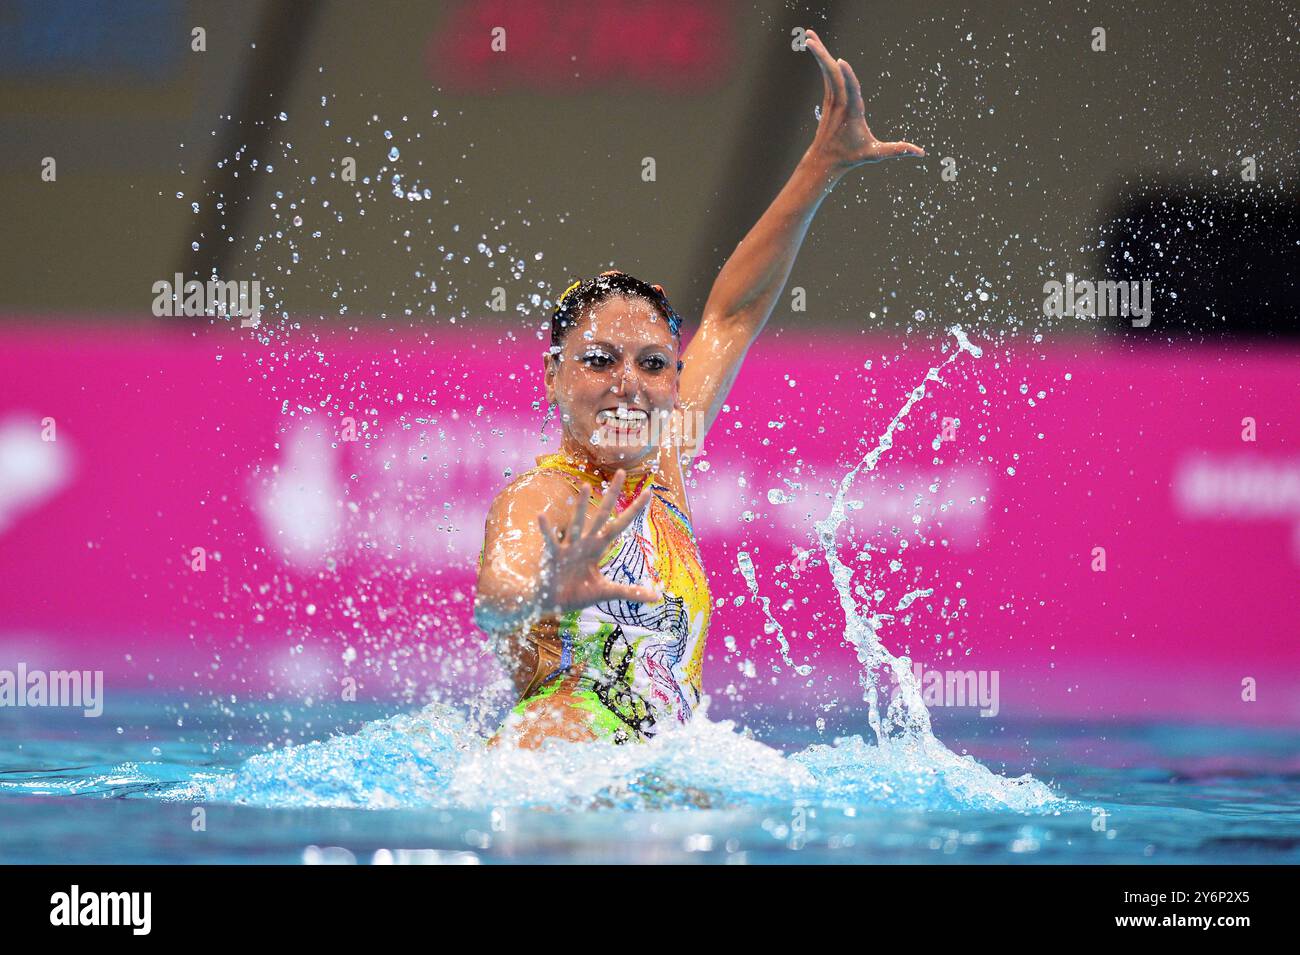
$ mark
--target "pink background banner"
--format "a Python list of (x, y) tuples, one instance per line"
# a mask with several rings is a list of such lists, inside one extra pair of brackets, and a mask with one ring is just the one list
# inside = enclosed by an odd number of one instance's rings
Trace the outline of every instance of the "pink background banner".
[[(104, 669), (108, 687), (319, 694), (351, 674), (372, 693), (421, 698), (429, 687), (474, 685), (492, 674), (471, 621), (475, 561), (490, 498), (557, 441), (541, 442), (540, 337), (497, 329), (295, 334), (263, 344), (236, 329), (177, 319), (177, 327), (10, 323), (0, 334), (0, 667)], [(1133, 346), (1079, 339), (1040, 343), (981, 339), (984, 357), (959, 356), (916, 406), (877, 469), (855, 481), (840, 551), (856, 568), (857, 597), (879, 615), (885, 644), (929, 668), (999, 672), (1001, 716), (1286, 722), (1300, 717), (1300, 629), (1295, 620), (1300, 559), (1300, 351), (1250, 346)], [(691, 503), (715, 602), (705, 690), (733, 701), (849, 706), (861, 695), (841, 611), (814, 539), (840, 479), (872, 447), (912, 390), (953, 348), (939, 329), (906, 340), (875, 335), (804, 335), (773, 328), (754, 347), (708, 442)], [(738, 550), (752, 555), (760, 591), (809, 677), (791, 672), (736, 566)], [(345, 418), (356, 422), (358, 441), (342, 440)], [(1245, 418), (1254, 419), (1255, 441), (1242, 440)]]

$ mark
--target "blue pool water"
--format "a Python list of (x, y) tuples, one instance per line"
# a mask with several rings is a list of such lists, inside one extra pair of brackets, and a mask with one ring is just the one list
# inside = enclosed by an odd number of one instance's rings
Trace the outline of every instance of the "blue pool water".
[[(1296, 863), (1300, 857), (1300, 732), (1199, 726), (1039, 723), (944, 732), (949, 749), (977, 757), (984, 767), (933, 764), (853, 739), (836, 744), (802, 724), (770, 725), (759, 740), (741, 734), (725, 720), (705, 721), (685, 735), (636, 747), (558, 746), (556, 754), (488, 755), (458, 713), (435, 706), (415, 713), (277, 702), (274, 707), (227, 706), (206, 719), (192, 702), (141, 695), (110, 697), (104, 717), (90, 720), (55, 710), (0, 710), (0, 863), (393, 862), (484, 863), (531, 861), (799, 863), (823, 862)], [(266, 750), (268, 713), (280, 729), (322, 744)], [(203, 809), (202, 830), (196, 831), (196, 806)], [(1030, 771), (1032, 780), (1005, 781)]]

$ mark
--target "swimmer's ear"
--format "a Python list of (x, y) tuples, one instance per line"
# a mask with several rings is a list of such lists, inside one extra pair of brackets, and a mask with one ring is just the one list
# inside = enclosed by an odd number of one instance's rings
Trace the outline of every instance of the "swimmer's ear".
[(559, 362), (562, 356), (558, 356), (548, 351), (543, 358), (544, 386), (548, 403), (554, 403), (556, 399), (554, 395), (554, 383), (559, 370)]

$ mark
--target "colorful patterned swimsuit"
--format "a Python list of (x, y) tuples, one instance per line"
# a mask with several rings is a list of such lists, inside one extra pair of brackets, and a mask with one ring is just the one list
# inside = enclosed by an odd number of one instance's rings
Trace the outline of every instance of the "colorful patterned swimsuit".
[[(602, 602), (534, 627), (528, 638), (538, 648), (539, 668), (513, 712), (520, 717), (543, 705), (567, 705), (586, 712), (586, 722), (597, 737), (619, 743), (650, 738), (668, 721), (687, 722), (700, 701), (702, 664), (710, 612), (710, 594), (690, 520), (669, 498), (669, 489), (658, 474), (649, 473), (628, 482), (614, 510), (618, 514), (630, 505), (647, 481), (653, 481), (651, 501), (615, 541), (601, 561), (602, 575), (620, 583), (661, 587), (665, 598), (655, 605), (621, 601)], [(602, 478), (579, 469), (564, 453), (539, 456), (534, 471), (549, 470), (565, 473), (578, 490), (590, 494), (590, 515), (600, 503)]]

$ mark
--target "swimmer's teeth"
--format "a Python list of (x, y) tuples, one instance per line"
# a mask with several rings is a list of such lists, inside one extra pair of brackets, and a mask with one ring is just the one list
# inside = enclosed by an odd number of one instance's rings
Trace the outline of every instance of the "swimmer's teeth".
[(648, 419), (647, 413), (639, 409), (629, 409), (624, 406), (619, 406), (618, 410), (604, 410), (598, 413), (597, 421), (603, 423), (615, 423), (619, 425), (638, 425), (646, 423)]

